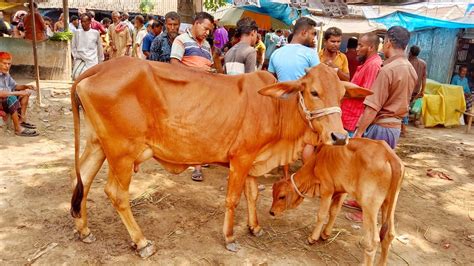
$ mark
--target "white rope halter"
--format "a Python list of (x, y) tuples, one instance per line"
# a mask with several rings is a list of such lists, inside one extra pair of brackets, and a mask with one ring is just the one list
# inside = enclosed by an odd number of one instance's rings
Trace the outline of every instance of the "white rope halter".
[(337, 106), (312, 110), (311, 111), (306, 107), (302, 93), (301, 94), (301, 90), (299, 93), (299, 103), (311, 128), (313, 129), (313, 127), (311, 123), (311, 120), (325, 116), (335, 113), (337, 113), (341, 114), (342, 112), (341, 108)]
[(290, 178), (292, 184), (294, 189), (300, 197), (305, 198), (305, 195), (300, 192), (296, 184), (295, 185), (294, 177), (296, 173), (293, 173)]

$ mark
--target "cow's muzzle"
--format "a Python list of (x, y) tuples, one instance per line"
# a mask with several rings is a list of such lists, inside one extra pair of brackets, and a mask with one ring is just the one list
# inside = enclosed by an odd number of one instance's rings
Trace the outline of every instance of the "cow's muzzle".
[(348, 135), (346, 134), (333, 132), (332, 134), (331, 132), (331, 138), (333, 142), (333, 145), (346, 145), (348, 140)]

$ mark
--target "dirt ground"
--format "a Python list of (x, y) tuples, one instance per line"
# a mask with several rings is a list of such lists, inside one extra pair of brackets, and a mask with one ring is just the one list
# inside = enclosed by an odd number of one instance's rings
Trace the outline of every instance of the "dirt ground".
[[(216, 165), (204, 170), (205, 181), (199, 184), (190, 180), (191, 169), (177, 176), (165, 172), (158, 163), (150, 161), (142, 165), (140, 172), (134, 175), (131, 187), (131, 195), (134, 215), (148, 239), (155, 241), (158, 252), (144, 261), (134, 254), (128, 233), (103, 191), (107, 174), (106, 163), (94, 181), (88, 198), (89, 226), (98, 240), (90, 245), (76, 240), (73, 231), (73, 220), (69, 213), (70, 191), (69, 172), (73, 164), (73, 134), (72, 115), (69, 108), (69, 85), (58, 83), (43, 83), (44, 108), (31, 110), (31, 121), (38, 125), (41, 136), (34, 138), (15, 137), (12, 131), (0, 130), (0, 265), (26, 264), (37, 251), (50, 247), (35, 263), (52, 265), (65, 264), (105, 264), (252, 265), (308, 265), (337, 264), (352, 265), (362, 262), (362, 250), (358, 244), (362, 234), (361, 226), (344, 219), (344, 209), (337, 219), (331, 240), (308, 247), (304, 241), (312, 228), (319, 203), (319, 199), (308, 199), (297, 209), (275, 218), (268, 214), (271, 203), (271, 184), (280, 177), (278, 170), (258, 179), (265, 186), (258, 203), (260, 224), (266, 232), (261, 238), (249, 236), (246, 225), (246, 205), (244, 196), (236, 214), (235, 234), (242, 248), (237, 254), (226, 251), (223, 244), (222, 229), (227, 169)], [(405, 163), (407, 171), (396, 210), (396, 228), (403, 241), (394, 239), (390, 255), (390, 265), (421, 265), (474, 264), (474, 133), (464, 134), (464, 127), (423, 129), (410, 127), (408, 137), (402, 139), (397, 151)], [(427, 176), (427, 169), (439, 170), (453, 177), (453, 181)]]

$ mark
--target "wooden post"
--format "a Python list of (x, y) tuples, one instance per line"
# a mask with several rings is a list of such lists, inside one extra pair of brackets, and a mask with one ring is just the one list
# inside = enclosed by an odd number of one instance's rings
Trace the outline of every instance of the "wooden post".
[(64, 28), (65, 31), (69, 31), (69, 15), (68, 0), (63, 0), (63, 12)]
[(34, 64), (35, 70), (35, 76), (37, 92), (37, 101), (36, 101), (38, 106), (41, 107), (41, 93), (39, 81), (39, 68), (38, 61), (37, 48), (36, 43), (37, 45), (36, 37), (37, 39), (36, 33), (35, 12), (34, 4), (34, 0), (29, 0), (30, 13), (32, 16), (33, 39), (32, 41), (33, 47)]

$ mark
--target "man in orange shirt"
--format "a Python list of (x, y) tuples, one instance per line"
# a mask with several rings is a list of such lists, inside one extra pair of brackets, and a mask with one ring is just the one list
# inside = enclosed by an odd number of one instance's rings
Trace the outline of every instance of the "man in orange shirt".
[[(33, 3), (33, 14), (30, 12), (24, 17), (25, 39), (32, 40), (33, 40), (34, 36), (33, 31), (33, 20), (35, 21), (36, 35), (36, 39), (37, 41), (41, 41), (47, 39), (45, 32), (47, 27), (42, 17), (39, 13), (38, 11), (38, 7), (36, 3)], [(25, 5), (29, 8), (29, 3)]]
[(345, 54), (339, 51), (342, 37), (342, 32), (339, 28), (331, 27), (326, 30), (324, 34), (324, 48), (319, 53), (319, 57), (321, 62), (335, 69), (340, 80), (345, 81), (349, 81), (350, 79), (348, 60)]

